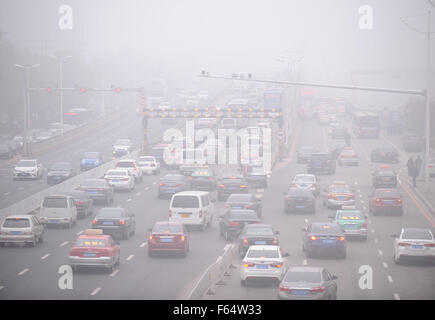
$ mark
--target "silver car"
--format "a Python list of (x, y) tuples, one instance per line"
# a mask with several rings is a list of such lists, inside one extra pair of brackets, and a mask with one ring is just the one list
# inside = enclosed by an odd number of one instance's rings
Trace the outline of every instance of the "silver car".
[(316, 300), (336, 300), (338, 287), (336, 281), (338, 277), (329, 273), (324, 267), (299, 266), (295, 266), (288, 269), (280, 284), (278, 294), (278, 299)]
[(135, 179), (129, 171), (125, 169), (112, 169), (107, 171), (104, 177), (104, 178), (114, 189), (115, 190), (125, 190), (132, 191), (135, 187)]
[(18, 243), (25, 243), (35, 247), (37, 243), (43, 241), (44, 226), (43, 225), (36, 216), (30, 215), (12, 215), (5, 218), (0, 228), (0, 246), (4, 246), (5, 244)]

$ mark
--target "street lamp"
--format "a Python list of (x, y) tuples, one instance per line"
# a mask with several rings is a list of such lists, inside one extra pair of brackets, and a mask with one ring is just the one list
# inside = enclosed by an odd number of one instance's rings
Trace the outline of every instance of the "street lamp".
[(72, 56), (58, 57), (57, 57), (53, 55), (48, 56), (51, 58), (57, 59), (59, 62), (59, 69), (60, 97), (60, 114), (61, 132), (61, 136), (63, 136), (64, 132), (64, 120), (63, 101), (63, 61), (69, 58), (72, 58)]
[(25, 66), (17, 64), (14, 64), (14, 66), (26, 70), (26, 85), (24, 99), (24, 110), (23, 114), (24, 118), (23, 120), (24, 124), (23, 151), (25, 156), (29, 155), (28, 134), (29, 129), (30, 125), (30, 97), (29, 92), (30, 82), (30, 78), (29, 73), (30, 75), (30, 69), (35, 68), (40, 66), (40, 64), (36, 64), (29, 66)]

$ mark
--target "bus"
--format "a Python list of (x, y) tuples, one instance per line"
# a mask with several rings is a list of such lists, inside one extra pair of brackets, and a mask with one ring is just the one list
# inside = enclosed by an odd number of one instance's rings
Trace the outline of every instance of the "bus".
[(284, 100), (283, 95), (283, 90), (281, 89), (269, 89), (264, 91), (263, 98), (263, 107), (266, 111), (270, 111), (275, 108), (275, 112), (278, 112), (282, 110), (283, 100)]
[(379, 115), (374, 112), (362, 111), (358, 111), (353, 114), (353, 131), (355, 135), (359, 138), (378, 138), (380, 134), (380, 124)]

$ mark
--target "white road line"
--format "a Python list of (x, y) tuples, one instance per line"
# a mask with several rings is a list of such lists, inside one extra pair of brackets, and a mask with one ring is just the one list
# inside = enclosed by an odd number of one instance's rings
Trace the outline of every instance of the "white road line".
[(141, 194), (141, 192), (138, 192), (137, 191), (136, 196), (140, 196)]
[(157, 183), (158, 182), (153, 182), (153, 185), (156, 185)]
[(51, 255), (50, 254), (49, 252), (48, 254), (46, 254), (40, 258), (40, 260), (44, 260)]
[(146, 246), (148, 244), (145, 242), (141, 244), (140, 247), (142, 248)]
[(6, 196), (10, 194), (10, 192), (6, 192), (5, 194), (4, 192), (4, 196)]
[(363, 206), (363, 210), (367, 210), (367, 207), (365, 206)]
[(27, 268), (23, 270), (19, 273), (17, 274), (20, 276), (24, 274), (30, 270)]
[(117, 269), (109, 275), (111, 276), (109, 277), (113, 277), (116, 276), (116, 275), (119, 271), (119, 269)]
[(81, 235), (84, 231), (85, 230), (82, 230), (80, 231), (75, 235)]
[(101, 289), (101, 287), (97, 287), (91, 294), (91, 296), (93, 296), (97, 294)]
[(363, 205), (365, 202), (364, 200), (360, 200)]
[(132, 254), (125, 260), (129, 261), (135, 256)]
[(150, 189), (149, 187), (145, 187), (144, 190), (146, 191)]
[(264, 189), (257, 189), (257, 192), (263, 193), (264, 191)]
[(66, 245), (67, 243), (68, 245), (68, 241), (63, 242), (61, 245), (60, 243), (60, 247), (62, 247)]
[(303, 260), (302, 264), (303, 262), (303, 265), (307, 265), (307, 260)]
[(355, 181), (354, 184), (356, 186), (359, 184), (357, 183), (359, 182)]
[(375, 229), (371, 229), (371, 232), (374, 233), (375, 233)]
[(396, 293), (392, 296), (394, 296), (395, 300), (400, 300), (400, 298), (399, 294)]
[(374, 241), (377, 245), (378, 242), (378, 239), (374, 239)]
[(3, 288), (4, 290), (4, 286), (0, 286), (0, 292)]
[(386, 262), (384, 262), (382, 263), (384, 268), (388, 268), (388, 266)]
[(357, 192), (360, 193), (360, 189), (357, 189)]
[(372, 223), (370, 219), (369, 218), (368, 222), (370, 225)]
[(361, 194), (359, 194), (359, 197), (362, 198), (364, 196)]
[(378, 254), (382, 256), (383, 254), (382, 250), (379, 249), (378, 252)]
[(393, 281), (393, 279), (389, 274), (388, 277), (387, 277), (389, 282), (392, 283)]
[(132, 199), (130, 198), (125, 201), (129, 202), (133, 200)]

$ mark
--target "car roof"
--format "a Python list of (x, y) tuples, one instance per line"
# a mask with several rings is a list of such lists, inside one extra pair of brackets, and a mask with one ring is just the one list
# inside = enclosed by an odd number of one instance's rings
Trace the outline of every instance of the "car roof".
[(287, 271), (288, 272), (320, 272), (324, 269), (323, 267), (307, 266), (290, 266)]
[(273, 230), (273, 226), (269, 224), (248, 224), (244, 227), (249, 228), (272, 228)]
[(206, 195), (210, 193), (206, 191), (205, 191), (184, 191), (176, 193), (172, 196), (197, 196)]
[(27, 219), (25, 218), (29, 219), (33, 216), (31, 215), (9, 215), (4, 218), (6, 219), (17, 219), (15, 218), (22, 219)]
[(279, 250), (280, 248), (280, 246), (272, 245), (251, 245), (248, 250), (268, 250), (272, 251)]
[(80, 239), (100, 239), (107, 240), (112, 236), (108, 235), (92, 235), (82, 234), (84, 235), (80, 235), (77, 239), (77, 240)]

